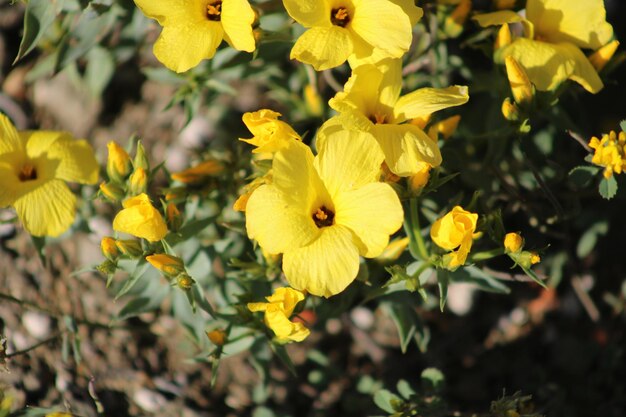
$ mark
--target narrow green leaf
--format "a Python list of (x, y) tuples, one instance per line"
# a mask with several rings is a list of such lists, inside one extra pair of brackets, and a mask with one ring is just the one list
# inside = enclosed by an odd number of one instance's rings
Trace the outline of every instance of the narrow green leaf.
[(145, 259), (140, 260), (132, 274), (128, 278), (126, 282), (125, 282), (123, 286), (117, 294), (114, 300), (118, 300), (122, 296), (126, 294), (140, 279), (148, 269), (150, 265)]
[(31, 0), (27, 2), (24, 17), (24, 31), (17, 55), (15, 59), (14, 64), (33, 50), (54, 21), (60, 9), (59, 4), (63, 1), (53, 0)]
[(95, 97), (101, 96), (106, 87), (114, 74), (115, 70), (115, 62), (112, 53), (103, 47), (96, 46), (87, 53), (87, 66), (86, 66), (84, 78), (89, 89), (92, 95)]
[(381, 306), (386, 313), (391, 317), (397, 329), (400, 340), (401, 351), (405, 353), (409, 344), (417, 330), (418, 317), (412, 307), (407, 305), (408, 304), (393, 302), (384, 302)]
[(277, 344), (275, 343), (271, 343), (270, 346), (274, 352), (281, 361), (294, 376), (297, 376), (296, 370), (294, 365), (286, 350), (284, 345)]

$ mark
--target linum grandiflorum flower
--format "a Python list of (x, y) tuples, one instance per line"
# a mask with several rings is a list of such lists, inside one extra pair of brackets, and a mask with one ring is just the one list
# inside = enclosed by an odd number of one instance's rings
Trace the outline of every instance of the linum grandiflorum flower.
[(167, 226), (159, 211), (154, 207), (145, 193), (126, 199), (123, 203), (123, 209), (115, 217), (113, 223), (113, 229), (117, 231), (129, 234), (155, 242), (161, 240), (167, 233)]
[(293, 341), (299, 342), (305, 339), (311, 332), (300, 322), (294, 322), (289, 320), (296, 306), (299, 302), (303, 301), (305, 297), (303, 293), (288, 287), (281, 288), (277, 288), (271, 296), (266, 297), (267, 303), (260, 302), (247, 304), (248, 309), (252, 312), (264, 312), (264, 323), (275, 333), (277, 342), (286, 343)]
[(455, 206), (452, 210), (432, 224), (430, 233), (432, 241), (440, 247), (451, 252), (443, 255), (443, 263), (445, 268), (453, 270), (464, 264), (471, 249), (474, 237), (476, 237), (475, 231), (477, 225), (478, 215), (467, 211), (459, 206)]
[(65, 183), (66, 181), (87, 184), (95, 184), (98, 178), (98, 166), (92, 147), (84, 140), (75, 140), (69, 133), (49, 131), (32, 131), (18, 132), (7, 117), (0, 113), (0, 207), (13, 206), (25, 229), (34, 236), (50, 236), (55, 237), (66, 231), (74, 221), (76, 198)]
[(386, 58), (399, 58), (409, 49), (412, 39), (412, 27), (423, 14), (422, 10), (410, 0), (282, 0), (290, 16), (307, 29), (297, 40), (291, 52), (290, 58), (312, 65), (318, 71), (335, 67), (342, 64), (349, 58), (358, 60), (367, 59), (374, 55), (379, 59)]
[(273, 153), (288, 145), (288, 143), (294, 140), (302, 140), (290, 125), (278, 119), (282, 114), (268, 109), (262, 109), (255, 112), (248, 112), (243, 115), (242, 120), (246, 126), (255, 137), (249, 139), (243, 138), (238, 139), (257, 147), (251, 153)]
[[(586, 0), (582, 1), (560, 0), (527, 0), (525, 18), (515, 12), (505, 10), (473, 17), (481, 26), (506, 25), (519, 22), (523, 25), (524, 35), (513, 39), (509, 42), (499, 42), (499, 48), (495, 54), (496, 62), (503, 62), (506, 56), (513, 56), (526, 71), (531, 81), (539, 91), (553, 90), (566, 80), (570, 79), (578, 83), (589, 92), (595, 93), (604, 87), (594, 67), (580, 48), (597, 50), (609, 42), (613, 36), (613, 28), (607, 21), (603, 0)], [(507, 25), (500, 30), (509, 31)]]
[(234, 48), (241, 51), (253, 52), (255, 48), (255, 40), (252, 27), (256, 15), (247, 0), (134, 0), (136, 4), (147, 17), (157, 20), (163, 29), (153, 48), (156, 58), (168, 68), (179, 73), (184, 72), (196, 66), (204, 59), (209, 59), (213, 57), (218, 47), (224, 39)]
[(274, 155), (272, 183), (262, 185), (251, 194), (246, 207), (246, 225), (249, 238), (257, 240), (262, 249), (271, 254), (283, 253), (283, 269), (286, 279), (293, 288), (320, 296), (330, 297), (344, 290), (355, 278), (359, 269), (359, 255), (372, 258), (379, 255), (388, 244), (389, 236), (401, 227), (403, 219), (403, 210), (397, 195), (388, 184), (378, 182), (384, 157), (379, 147), (371, 136), (362, 132), (337, 129), (318, 147), (319, 153), (315, 158), (309, 147), (295, 140)]
[(355, 68), (343, 91), (338, 93), (329, 101), (329, 105), (339, 113), (342, 121), (347, 128), (360, 130), (371, 133), (378, 142), (385, 156), (385, 161), (392, 172), (400, 176), (410, 176), (420, 171), (421, 163), (426, 163), (434, 167), (441, 164), (441, 156), (437, 143), (415, 124), (405, 123), (411, 119), (426, 116), (443, 109), (464, 104), (469, 100), (467, 86), (454, 86), (442, 89), (432, 88), (422, 88), (400, 97), (402, 82), (401, 63), (399, 59), (386, 59), (375, 65), (366, 64)]

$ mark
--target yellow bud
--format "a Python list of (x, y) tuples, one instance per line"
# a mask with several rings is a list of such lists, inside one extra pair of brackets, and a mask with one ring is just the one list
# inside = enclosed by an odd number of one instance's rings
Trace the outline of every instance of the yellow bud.
[(416, 126), (423, 130), (431, 119), (432, 114), (427, 114), (429, 115), (420, 116), (411, 120), (410, 123), (411, 124)]
[(524, 68), (520, 65), (516, 59), (511, 56), (506, 56), (505, 61), (507, 74), (515, 102), (521, 104), (526, 104), (530, 102), (534, 95), (534, 89), (530, 81)]
[(419, 194), (423, 188), (428, 182), (430, 175), (431, 166), (426, 163), (421, 163), (419, 169), (417, 173), (408, 178), (408, 185), (410, 190), (413, 195)]
[(170, 278), (177, 276), (185, 271), (184, 264), (181, 258), (165, 254), (152, 254), (154, 255), (147, 256), (146, 259), (151, 265), (160, 271), (165, 275)]
[(530, 261), (532, 265), (539, 263), (541, 260), (540, 256), (536, 253), (532, 252), (531, 253)]
[(504, 240), (504, 244), (505, 252), (510, 253), (515, 253), (520, 251), (523, 245), (523, 238), (517, 233), (507, 233)]
[(499, 49), (504, 47), (510, 44), (512, 40), (510, 29), (508, 23), (501, 26), (498, 32), (494, 45), (494, 49)]
[(120, 252), (124, 253), (123, 254), (132, 258), (136, 258), (143, 255), (143, 249), (140, 241), (129, 239), (119, 239), (115, 241), (116, 246)]
[(249, 199), (252, 193), (251, 192), (247, 192), (238, 197), (238, 198), (233, 205), (233, 209), (236, 211), (245, 212), (248, 199)]
[(186, 291), (190, 290), (195, 282), (189, 275), (185, 273), (181, 273), (181, 274), (177, 276), (177, 284), (179, 288)]
[(99, 187), (101, 193), (109, 200), (113, 202), (118, 202), (122, 200), (125, 196), (125, 192), (123, 188), (111, 182), (107, 183), (102, 182)]
[(154, 242), (162, 239), (167, 233), (167, 226), (159, 211), (150, 202), (149, 198), (145, 193), (140, 195), (126, 199), (123, 203), (124, 209), (117, 214), (113, 221), (113, 229), (117, 231), (130, 234)]
[(460, 115), (455, 115), (433, 124), (428, 130), (428, 134), (433, 140), (437, 140), (440, 133), (444, 139), (448, 139), (456, 130), (460, 121), (461, 117)]
[(197, 184), (202, 182), (208, 178), (208, 177), (216, 175), (222, 172), (224, 168), (222, 164), (216, 160), (208, 160), (183, 171), (171, 174), (171, 179), (187, 184)]
[(507, 98), (503, 101), (501, 110), (503, 115), (507, 120), (512, 121), (518, 121), (520, 118), (520, 113), (519, 109), (516, 104), (511, 102), (509, 98)]
[(319, 94), (315, 88), (312, 85), (308, 84), (304, 88), (304, 97), (307, 109), (312, 116), (318, 117), (322, 117), (324, 108), (323, 106), (323, 102)]
[(140, 140), (137, 143), (137, 147), (134, 160), (134, 166), (137, 170), (137, 168), (141, 168), (147, 171), (149, 171), (150, 167), (149, 162), (145, 153), (145, 150)]
[(111, 237), (104, 237), (101, 241), (101, 250), (104, 256), (108, 259), (114, 261), (118, 257), (120, 253), (116, 245), (115, 239)]
[(132, 174), (129, 179), (129, 195), (132, 196), (138, 195), (147, 192), (148, 184), (148, 175), (146, 169), (142, 168), (136, 168)]
[(226, 343), (227, 335), (225, 331), (221, 329), (217, 329), (210, 331), (206, 332), (207, 336), (212, 343), (218, 346), (222, 346)]
[(386, 263), (390, 263), (396, 261), (400, 257), (407, 247), (409, 243), (409, 237), (405, 237), (403, 238), (397, 239), (389, 243), (383, 251), (376, 259), (379, 262)]
[(589, 57), (589, 60), (595, 69), (600, 72), (611, 59), (619, 46), (619, 42), (617, 40), (613, 40), (596, 51)]
[(169, 229), (176, 232), (180, 229), (183, 220), (180, 211), (174, 203), (171, 202), (167, 204), (166, 210), (166, 214), (167, 220), (169, 227)]
[(127, 152), (115, 142), (110, 142), (107, 144), (108, 152), (108, 157), (106, 169), (109, 179), (115, 182), (123, 182), (130, 172), (131, 172), (132, 166), (131, 160)]
[(460, 35), (462, 31), (471, 9), (472, 5), (471, 0), (460, 0), (459, 4), (456, 7), (449, 16), (445, 19), (444, 26), (444, 30), (445, 34), (451, 37), (456, 37)]

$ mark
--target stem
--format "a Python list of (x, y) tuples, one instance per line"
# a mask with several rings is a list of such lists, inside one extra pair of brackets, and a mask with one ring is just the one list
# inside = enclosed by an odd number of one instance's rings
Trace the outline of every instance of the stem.
[(13, 357), (28, 353), (29, 352), (58, 338), (68, 331), (59, 332), (50, 337), (24, 349), (3, 355), (5, 359), (9, 359)]
[(417, 198), (410, 198), (410, 210), (411, 228), (413, 236), (417, 244), (418, 253), (421, 258), (425, 261), (427, 261), (429, 257), (421, 232), (421, 226), (420, 228), (418, 206)]
[(489, 251), (485, 251), (476, 253), (471, 255), (470, 257), (470, 261), (473, 262), (481, 261), (490, 259), (500, 255), (504, 254), (504, 250), (501, 248), (497, 248)]

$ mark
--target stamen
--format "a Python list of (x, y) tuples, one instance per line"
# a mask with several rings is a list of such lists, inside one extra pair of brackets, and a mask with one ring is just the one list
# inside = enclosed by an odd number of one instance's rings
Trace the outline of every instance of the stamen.
[(386, 122), (386, 115), (382, 114), (374, 114), (369, 117), (369, 120), (376, 124), (385, 124)]
[(350, 21), (350, 17), (348, 11), (345, 7), (339, 7), (339, 8), (331, 10), (331, 23), (336, 26), (345, 27)]
[(320, 228), (330, 226), (334, 223), (334, 213), (330, 210), (325, 207), (326, 206), (322, 206), (316, 210), (312, 217), (317, 227)]
[(19, 174), (18, 175), (19, 179), (23, 182), (37, 179), (37, 172), (35, 166), (29, 163), (25, 163), (22, 168)]
[(222, 1), (218, 0), (207, 5), (207, 18), (212, 21), (220, 21), (221, 19), (221, 13)]

